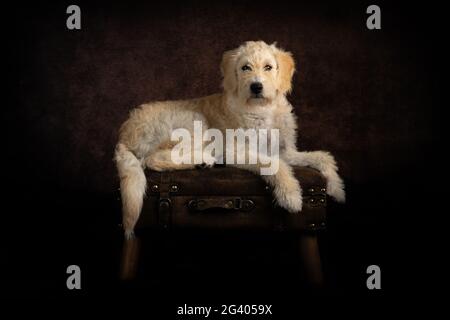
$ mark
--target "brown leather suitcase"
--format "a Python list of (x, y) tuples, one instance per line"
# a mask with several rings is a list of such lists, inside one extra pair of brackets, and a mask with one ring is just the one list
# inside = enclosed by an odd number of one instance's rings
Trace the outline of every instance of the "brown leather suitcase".
[(159, 227), (165, 229), (177, 229), (196, 228), (279, 230), (313, 231), (325, 227), (326, 187), (325, 178), (316, 170), (305, 167), (294, 167), (296, 177), (298, 178), (303, 189), (303, 199), (304, 203), (302, 211), (297, 214), (289, 213), (277, 206), (273, 199), (272, 191), (259, 176), (247, 171), (230, 167), (215, 167), (207, 169), (185, 170), (166, 172), (147, 171), (148, 190), (140, 218), (135, 229)]
[[(326, 228), (326, 180), (317, 170), (305, 167), (294, 167), (294, 172), (303, 189), (303, 208), (300, 213), (292, 214), (277, 206), (273, 198), (272, 191), (259, 176), (247, 171), (231, 167), (217, 166), (212, 168), (163, 172), (147, 171), (148, 189), (141, 214), (135, 229), (137, 236), (143, 232), (149, 232), (156, 228), (176, 230), (187, 229), (248, 230), (284, 230), (292, 232), (298, 232), (300, 241), (300, 248), (311, 283), (321, 284), (322, 278), (316, 231)], [(131, 278), (137, 262), (138, 239), (125, 241), (122, 271), (122, 278)]]

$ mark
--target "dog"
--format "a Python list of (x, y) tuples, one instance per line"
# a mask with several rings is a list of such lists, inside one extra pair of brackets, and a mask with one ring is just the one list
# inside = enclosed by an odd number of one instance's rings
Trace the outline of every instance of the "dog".
[[(201, 121), (204, 128), (215, 128), (225, 133), (226, 129), (279, 129), (279, 154), (278, 171), (272, 175), (260, 175), (273, 189), (273, 195), (279, 206), (292, 213), (299, 213), (302, 208), (302, 190), (298, 180), (294, 176), (292, 166), (308, 166), (320, 171), (327, 180), (327, 194), (339, 202), (345, 202), (344, 184), (337, 172), (338, 168), (332, 155), (325, 151), (299, 152), (296, 147), (297, 133), (296, 119), (292, 106), (287, 99), (287, 94), (292, 90), (292, 78), (295, 71), (295, 63), (291, 53), (277, 47), (275, 43), (270, 45), (262, 41), (248, 41), (237, 48), (223, 53), (221, 68), (223, 79), (223, 92), (201, 98), (188, 100), (156, 102), (144, 104), (131, 111), (129, 117), (120, 128), (118, 143), (115, 150), (115, 159), (120, 179), (120, 186), (123, 208), (123, 225), (126, 239), (133, 237), (135, 225), (140, 215), (146, 190), (145, 168), (159, 171), (187, 169), (195, 168), (196, 164), (175, 163), (170, 156), (175, 143), (171, 140), (171, 132), (177, 128), (185, 128), (192, 133), (194, 121)], [(262, 163), (254, 164), (227, 164), (259, 174)], [(205, 163), (209, 167), (215, 163)]]

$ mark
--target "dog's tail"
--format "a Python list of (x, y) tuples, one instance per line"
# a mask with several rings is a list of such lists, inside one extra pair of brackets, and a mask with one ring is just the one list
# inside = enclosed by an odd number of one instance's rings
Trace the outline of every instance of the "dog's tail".
[(115, 155), (114, 159), (116, 163), (120, 179), (120, 185), (122, 205), (122, 215), (123, 225), (125, 232), (125, 237), (128, 239), (133, 237), (135, 225), (139, 217), (143, 204), (143, 200), (146, 190), (146, 179), (142, 165), (135, 155), (122, 143), (118, 143), (115, 150)]

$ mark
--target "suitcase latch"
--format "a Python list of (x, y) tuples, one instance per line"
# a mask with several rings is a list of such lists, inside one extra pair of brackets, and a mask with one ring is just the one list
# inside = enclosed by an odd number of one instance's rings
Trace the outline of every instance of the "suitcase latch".
[(161, 226), (165, 229), (168, 229), (170, 225), (170, 216), (171, 204), (171, 200), (168, 198), (161, 198), (159, 201), (159, 222)]
[(188, 207), (193, 210), (198, 211), (203, 211), (209, 209), (219, 208), (231, 210), (251, 211), (254, 207), (254, 202), (249, 199), (235, 198), (223, 199), (211, 198), (196, 198), (198, 199), (193, 199), (188, 202)]

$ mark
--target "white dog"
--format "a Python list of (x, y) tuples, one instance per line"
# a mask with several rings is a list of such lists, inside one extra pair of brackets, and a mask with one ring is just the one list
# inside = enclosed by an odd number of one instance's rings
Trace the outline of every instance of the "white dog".
[[(194, 168), (196, 164), (176, 164), (171, 159), (171, 151), (175, 144), (171, 139), (171, 132), (178, 128), (185, 128), (192, 131), (194, 121), (202, 121), (203, 128), (216, 128), (225, 134), (226, 129), (250, 128), (279, 129), (279, 167), (275, 174), (261, 176), (272, 187), (275, 199), (280, 206), (293, 213), (300, 212), (302, 208), (302, 191), (298, 180), (294, 177), (291, 166), (308, 166), (318, 170), (327, 178), (327, 193), (341, 203), (345, 201), (344, 185), (338, 174), (335, 160), (329, 153), (321, 151), (311, 152), (299, 152), (296, 147), (297, 127), (292, 105), (288, 101), (285, 95), (291, 91), (291, 80), (296, 67), (291, 54), (265, 42), (245, 42), (238, 48), (224, 53), (221, 66), (224, 93), (191, 100), (156, 102), (142, 105), (132, 111), (129, 118), (120, 128), (120, 137), (114, 154), (119, 174), (123, 207), (123, 223), (126, 237), (132, 237), (134, 227), (139, 217), (146, 189), (145, 168), (161, 171)], [(262, 163), (254, 164), (230, 164), (259, 174)]]

